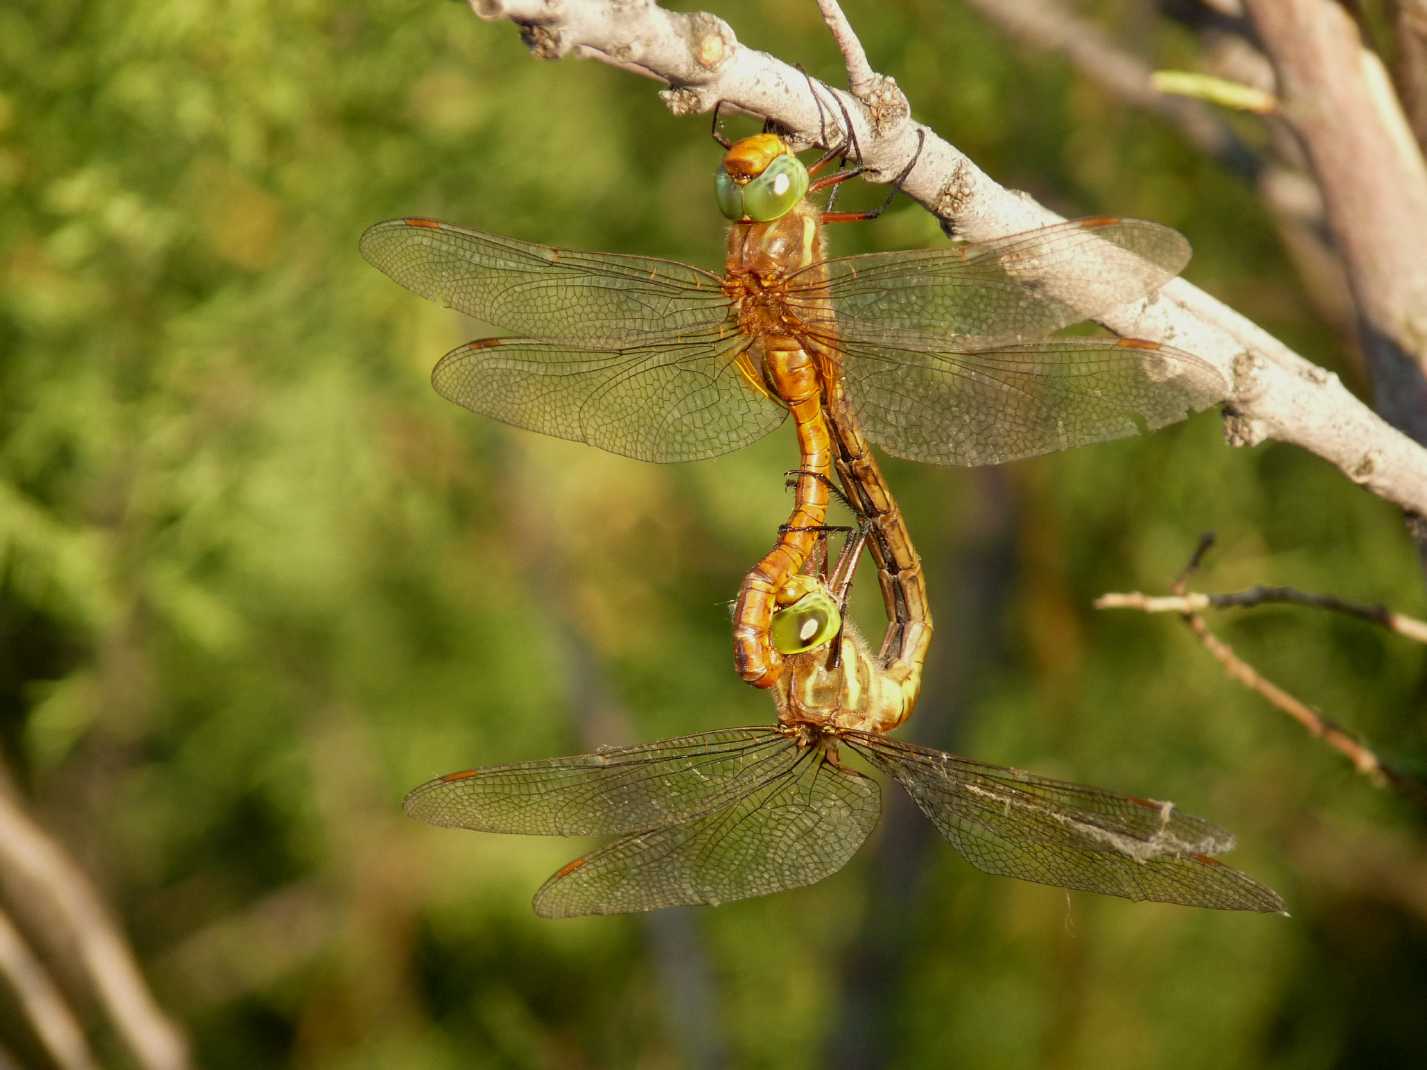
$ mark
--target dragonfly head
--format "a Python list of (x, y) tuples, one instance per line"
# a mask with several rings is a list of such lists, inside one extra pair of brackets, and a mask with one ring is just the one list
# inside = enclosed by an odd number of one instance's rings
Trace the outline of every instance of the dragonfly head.
[(775, 134), (760, 134), (739, 140), (729, 148), (715, 176), (716, 196), (721, 212), (732, 221), (770, 222), (788, 213), (806, 194), (809, 183), (808, 171), (784, 139)]
[(825, 645), (836, 637), (841, 627), (841, 617), (837, 602), (825, 585), (810, 576), (798, 575), (791, 578), (778, 593), (777, 598), (782, 605), (774, 612), (770, 628), (770, 635), (774, 648), (783, 654), (798, 654)]

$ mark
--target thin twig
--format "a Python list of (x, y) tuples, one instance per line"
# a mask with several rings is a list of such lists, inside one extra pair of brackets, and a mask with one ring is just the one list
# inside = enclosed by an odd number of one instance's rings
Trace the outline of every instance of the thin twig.
[(50, 953), (71, 955), (136, 1063), (147, 1070), (181, 1070), (189, 1065), (186, 1042), (181, 1032), (163, 1013), (149, 991), (133, 955), (88, 879), (58, 846), (20, 807), (13, 795), (0, 784), (0, 889), (11, 910), (33, 937), (47, 942)]
[(0, 910), (0, 971), (9, 981), (20, 1007), (47, 1052), (61, 1070), (93, 1070), (97, 1067), (82, 1030), (58, 989), (39, 960), (30, 949), (4, 912)]
[(1148, 613), (1191, 613), (1211, 609), (1242, 608), (1270, 604), (1296, 604), (1339, 613), (1372, 623), (1419, 643), (1427, 643), (1427, 622), (1389, 610), (1384, 605), (1354, 602), (1335, 596), (1302, 591), (1292, 587), (1257, 585), (1241, 591), (1224, 593), (1205, 593), (1188, 591), (1182, 595), (1154, 596), (1139, 592), (1109, 592), (1096, 599), (1093, 606), (1100, 609), (1134, 609)]
[[(1420, 805), (1427, 806), (1427, 786), (1387, 764), (1370, 746), (1269, 679), (1237, 655), (1230, 645), (1212, 633), (1198, 610), (1211, 604), (1210, 597), (1189, 591), (1187, 584), (1213, 543), (1213, 535), (1203, 536), (1186, 566), (1171, 585), (1174, 598), (1152, 598), (1138, 593), (1105, 595), (1095, 601), (1096, 608), (1131, 608), (1149, 612), (1177, 611), (1191, 631), (1231, 677), (1257, 693), (1311, 734), (1345, 756), (1357, 770), (1378, 787), (1389, 787)], [(1373, 609), (1322, 596), (1305, 596), (1307, 603), (1384, 623), (1372, 613)], [(1259, 588), (1265, 591), (1288, 590), (1283, 588)]]
[(831, 34), (843, 56), (852, 94), (860, 99), (868, 97), (876, 87), (878, 76), (872, 68), (862, 44), (836, 0), (817, 0), (819, 8)]
[[(1427, 515), (1427, 451), (1391, 426), (1351, 394), (1334, 374), (1303, 359), (1262, 329), (1180, 278), (1164, 286), (1152, 300), (1137, 302), (1101, 316), (1100, 321), (1121, 335), (1169, 342), (1215, 365), (1229, 385), (1231, 445), (1253, 445), (1271, 439), (1295, 444), (1327, 459), (1355, 483), (1415, 514)], [(630, 4), (613, 0), (552, 4), (539, 0), (471, 0), (481, 17), (510, 19), (522, 27), (536, 55), (547, 58), (580, 54), (631, 65), (673, 87), (663, 92), (664, 103), (677, 115), (705, 113), (718, 103), (775, 120), (801, 143), (831, 148), (820, 134), (826, 118), (801, 71), (768, 55), (742, 46), (726, 22), (704, 12), (672, 13), (652, 3)], [(965, 238), (978, 241), (1053, 223), (1060, 218), (1022, 193), (999, 186), (959, 150), (910, 118), (901, 94), (870, 106), (830, 87), (818, 85), (820, 95), (839, 95), (848, 107), (865, 166), (878, 175), (894, 177), (926, 138), (915, 168), (900, 187)]]

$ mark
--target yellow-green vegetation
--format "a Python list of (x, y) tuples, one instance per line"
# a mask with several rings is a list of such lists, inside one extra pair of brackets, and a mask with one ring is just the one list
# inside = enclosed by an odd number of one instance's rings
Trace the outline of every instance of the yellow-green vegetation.
[[(208, 1067), (572, 1067), (779, 1066), (1188, 1067), (1250, 1068), (1403, 1065), (1427, 1048), (1422, 819), (1225, 678), (1174, 619), (1092, 611), (1102, 590), (1164, 588), (1206, 528), (1220, 533), (1205, 586), (1287, 583), (1420, 610), (1423, 579), (1397, 513), (1314, 458), (1286, 447), (1227, 450), (1212, 413), (1160, 434), (975, 474), (888, 463), (925, 563), (939, 628), (914, 736), (986, 760), (1176, 801), (1238, 833), (1234, 863), (1282, 891), (1295, 917), (1234, 916), (1100, 899), (985, 877), (965, 866), (891, 791), (884, 831), (845, 872), (803, 893), (662, 917), (539, 922), (528, 896), (578, 845), (427, 829), (400, 816), (404, 790), (448, 770), (769, 720), (772, 705), (732, 675), (726, 603), (788, 509), (781, 474), (796, 454), (788, 433), (717, 461), (657, 468), (495, 425), (440, 401), (426, 385), (431, 363), (482, 328), (400, 290), (357, 256), (356, 237), (377, 219), (418, 213), (532, 240), (719, 263), (721, 227), (706, 120), (670, 118), (648, 83), (596, 63), (531, 61), (510, 25), (481, 25), (456, 3), (59, 3), (0, 9), (0, 692), (0, 746), (23, 796), (106, 892), (157, 993)], [(896, 76), (922, 118), (999, 178), (1071, 214), (1141, 215), (1182, 229), (1198, 250), (1189, 277), (1361, 388), (1340, 334), (1314, 317), (1255, 196), (1159, 126), (1077, 80), (1062, 63), (1014, 50), (958, 7), (849, 5), (876, 66)], [(1243, 655), (1407, 764), (1427, 750), (1421, 650), (1344, 618), (1273, 608), (1215, 622)], [(839, 60), (813, 4), (718, 5), (742, 38), (839, 82)], [(832, 236), (840, 253), (943, 242), (927, 213), (912, 205)], [(7, 996), (0, 996), (0, 1045), (44, 1066)], [(1192, 66), (1184, 40), (1140, 39), (1159, 66)], [(862, 579), (854, 615), (879, 635), (875, 586)], [(108, 1065), (125, 1065), (114, 1036), (98, 1024), (92, 1039)]]

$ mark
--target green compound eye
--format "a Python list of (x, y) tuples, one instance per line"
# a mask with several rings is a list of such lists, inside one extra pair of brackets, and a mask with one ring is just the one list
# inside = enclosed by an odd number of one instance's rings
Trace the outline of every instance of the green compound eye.
[(782, 654), (797, 654), (825, 645), (835, 637), (841, 626), (840, 614), (835, 601), (825, 589), (818, 589), (807, 594), (791, 604), (775, 611), (771, 622), (770, 635), (774, 648)]
[(720, 167), (715, 176), (715, 188), (717, 204), (722, 214), (730, 220), (737, 221), (744, 218), (744, 191), (724, 169)]
[(747, 184), (742, 191), (743, 210), (748, 218), (758, 222), (768, 222), (779, 218), (792, 209), (807, 192), (809, 178), (806, 168), (798, 158), (789, 153), (776, 157), (762, 174)]

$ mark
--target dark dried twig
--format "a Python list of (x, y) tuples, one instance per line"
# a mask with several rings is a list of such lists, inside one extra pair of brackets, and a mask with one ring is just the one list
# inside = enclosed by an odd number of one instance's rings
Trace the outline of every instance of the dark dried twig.
[(1141, 592), (1107, 593), (1095, 600), (1094, 607), (1103, 609), (1116, 608), (1135, 609), (1148, 613), (1191, 613), (1211, 609), (1243, 608), (1271, 604), (1295, 604), (1339, 613), (1375, 624), (1419, 643), (1427, 643), (1427, 622), (1389, 610), (1384, 605), (1355, 602), (1330, 595), (1302, 591), (1292, 587), (1257, 585), (1241, 591), (1224, 593), (1187, 592), (1181, 595), (1153, 596)]
[[(1262, 696), (1272, 705), (1295, 721), (1308, 732), (1348, 758), (1356, 770), (1378, 787), (1389, 787), (1420, 805), (1427, 806), (1427, 786), (1384, 762), (1370, 746), (1263, 675), (1236, 654), (1231, 647), (1211, 631), (1198, 611), (1201, 599), (1213, 599), (1188, 590), (1188, 582), (1213, 544), (1213, 535), (1203, 536), (1186, 566), (1171, 585), (1174, 599), (1154, 599), (1140, 593), (1105, 595), (1095, 601), (1096, 608), (1131, 608), (1149, 612), (1177, 611), (1191, 631), (1231, 677)], [(1287, 599), (1359, 616), (1387, 626), (1372, 608), (1321, 595)], [(1290, 590), (1283, 588), (1260, 588), (1265, 591)], [(1239, 600), (1228, 604), (1257, 604)], [(1424, 627), (1421, 623), (1406, 617), (1413, 625)]]

